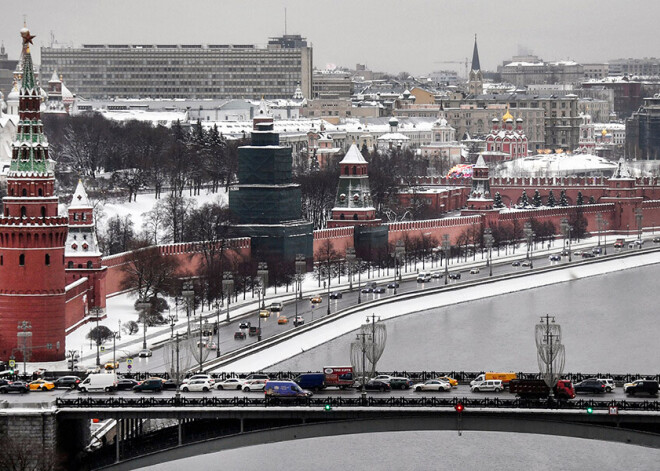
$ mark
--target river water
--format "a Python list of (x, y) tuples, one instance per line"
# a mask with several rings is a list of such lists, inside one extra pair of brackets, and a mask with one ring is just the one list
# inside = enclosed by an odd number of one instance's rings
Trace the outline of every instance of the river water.
[[(387, 345), (379, 364), (379, 371), (421, 370), (474, 371), (487, 370), (538, 371), (534, 339), (534, 326), (543, 314), (554, 315), (562, 327), (566, 356), (566, 372), (660, 373), (658, 305), (657, 293), (660, 264), (570, 282), (408, 315), (387, 321)], [(221, 469), (284, 471), (311, 469), (318, 471), (344, 469), (403, 469), (407, 470), (474, 469), (487, 468), (545, 470), (645, 470), (660, 469), (660, 451), (622, 444), (554, 436), (488, 432), (440, 432), (418, 431), (339, 436), (263, 445), (203, 455), (158, 466), (158, 471), (175, 471), (187, 466), (198, 471)], [(269, 370), (318, 371), (325, 364), (350, 364), (349, 346), (355, 337), (352, 332), (274, 366)]]

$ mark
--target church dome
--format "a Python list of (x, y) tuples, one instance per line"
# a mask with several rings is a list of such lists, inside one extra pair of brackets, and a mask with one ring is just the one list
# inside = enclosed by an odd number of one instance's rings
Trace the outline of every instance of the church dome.
[(509, 120), (513, 121), (513, 117), (510, 113), (507, 107), (507, 111), (505, 115), (503, 115), (502, 120), (505, 122), (509, 121)]

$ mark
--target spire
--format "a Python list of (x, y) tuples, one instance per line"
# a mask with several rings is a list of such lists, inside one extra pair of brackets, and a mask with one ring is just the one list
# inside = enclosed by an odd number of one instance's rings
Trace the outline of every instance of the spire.
[(475, 33), (475, 39), (473, 53), (471, 70), (475, 71), (480, 70), (480, 66), (478, 50), (477, 43), (477, 36)]
[(88, 209), (92, 207), (85, 189), (83, 184), (81, 180), (79, 180), (73, 196), (71, 204), (68, 209)]
[(26, 25), (24, 25), (20, 32), (22, 39), (24, 59), (23, 59), (22, 88), (28, 90), (35, 88), (36, 84), (30, 50), (30, 45), (35, 36), (31, 35)]

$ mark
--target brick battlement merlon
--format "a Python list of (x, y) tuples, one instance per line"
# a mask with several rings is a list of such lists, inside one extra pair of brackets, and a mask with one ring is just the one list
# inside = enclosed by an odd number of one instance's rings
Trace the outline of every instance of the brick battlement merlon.
[(9, 226), (13, 227), (18, 226), (25, 227), (56, 226), (67, 226), (68, 230), (68, 216), (44, 217), (14, 217), (2, 216), (0, 219), (0, 226)]

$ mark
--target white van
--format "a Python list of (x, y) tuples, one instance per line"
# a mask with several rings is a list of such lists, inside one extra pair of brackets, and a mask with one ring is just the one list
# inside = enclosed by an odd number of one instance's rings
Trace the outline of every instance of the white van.
[(79, 390), (81, 393), (90, 392), (108, 392), (115, 391), (117, 386), (117, 375), (112, 371), (111, 373), (101, 373), (89, 374), (85, 380), (79, 384)]

